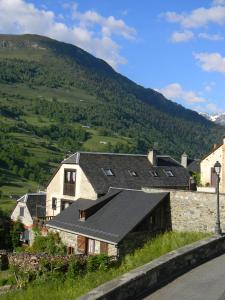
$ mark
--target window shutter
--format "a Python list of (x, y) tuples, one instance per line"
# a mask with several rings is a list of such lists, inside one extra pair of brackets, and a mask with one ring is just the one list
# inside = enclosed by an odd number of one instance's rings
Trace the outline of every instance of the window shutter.
[(78, 252), (83, 253), (81, 254), (86, 254), (87, 250), (87, 238), (83, 236), (78, 235), (77, 238), (77, 248)]
[(104, 242), (101, 242), (100, 245), (100, 253), (103, 254), (108, 254), (108, 243)]

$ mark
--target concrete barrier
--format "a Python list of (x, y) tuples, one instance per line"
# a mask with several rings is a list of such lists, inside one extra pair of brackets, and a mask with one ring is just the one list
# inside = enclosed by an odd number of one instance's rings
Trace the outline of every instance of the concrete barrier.
[(166, 254), (141, 267), (137, 268), (94, 289), (87, 294), (79, 298), (79, 300), (92, 300), (96, 299), (113, 300), (137, 299), (147, 291), (150, 293), (166, 284), (187, 271), (215, 257), (225, 253), (225, 236), (215, 236), (196, 242)]

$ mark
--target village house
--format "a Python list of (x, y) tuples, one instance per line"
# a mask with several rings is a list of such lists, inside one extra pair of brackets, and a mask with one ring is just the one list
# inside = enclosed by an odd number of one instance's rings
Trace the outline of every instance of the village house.
[(216, 184), (217, 176), (215, 172), (214, 166), (217, 161), (219, 161), (221, 165), (220, 181), (219, 186), (220, 184), (220, 191), (225, 194), (225, 136), (222, 143), (220, 144), (214, 144), (211, 151), (202, 159), (200, 164), (201, 176), (201, 182), (203, 186), (216, 188)]
[(68, 254), (84, 254), (88, 255), (95, 254), (106, 254), (110, 256), (120, 256), (132, 251), (137, 247), (143, 244), (144, 241), (157, 234), (171, 229), (170, 220), (169, 193), (159, 193), (151, 194), (135, 190), (126, 190), (110, 188), (108, 193), (95, 201), (84, 199), (79, 199), (66, 209), (51, 220), (47, 222), (46, 226), (49, 231), (58, 232), (63, 243), (67, 246)]
[(44, 192), (39, 192), (37, 193), (27, 193), (17, 200), (17, 204), (11, 215), (11, 220), (15, 221), (19, 220), (24, 226), (25, 230), (21, 235), (21, 241), (28, 244), (32, 244), (34, 237), (33, 231), (32, 228), (39, 223), (44, 221), (45, 220), (46, 210), (46, 193)]
[(181, 157), (181, 165), (185, 168), (187, 169), (190, 174), (191, 175), (195, 174), (199, 174), (200, 172), (200, 161), (202, 160), (198, 159), (193, 159), (189, 157), (188, 156), (185, 152), (184, 152)]
[(190, 176), (188, 170), (184, 168), (181, 164), (169, 156), (164, 155), (160, 155), (154, 149), (147, 155), (121, 154), (86, 152), (78, 152), (73, 154), (64, 160), (62, 162), (51, 178), (47, 187), (46, 206), (46, 218), (50, 219), (57, 215), (74, 202), (79, 199), (95, 200), (107, 193), (110, 187), (126, 189), (135, 189), (140, 190), (145, 187), (165, 188), (174, 189), (188, 189)]

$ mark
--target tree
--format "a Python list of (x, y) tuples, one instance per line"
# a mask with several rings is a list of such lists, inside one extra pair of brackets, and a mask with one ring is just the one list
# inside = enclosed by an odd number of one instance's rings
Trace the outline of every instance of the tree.
[(17, 221), (13, 223), (11, 231), (11, 237), (13, 249), (15, 249), (21, 245), (20, 236), (22, 232), (23, 234), (24, 230), (24, 226), (18, 219)]

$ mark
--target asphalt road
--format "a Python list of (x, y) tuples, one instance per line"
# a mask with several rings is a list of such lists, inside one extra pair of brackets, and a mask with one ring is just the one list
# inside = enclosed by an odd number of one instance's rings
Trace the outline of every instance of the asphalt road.
[(158, 290), (152, 294), (143, 298), (143, 299), (148, 300), (225, 300), (225, 255), (222, 255), (192, 270), (176, 279), (169, 284)]

